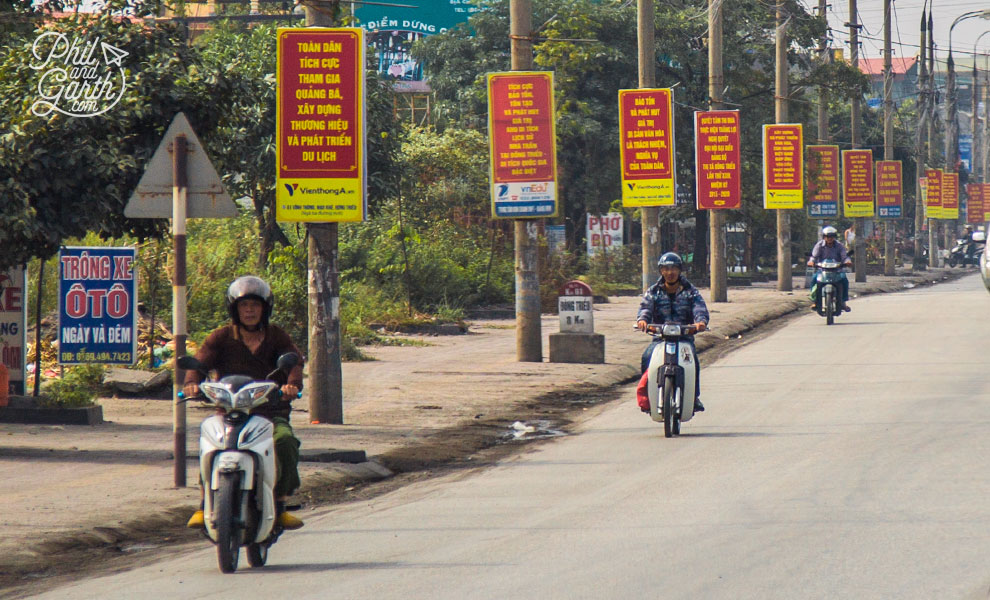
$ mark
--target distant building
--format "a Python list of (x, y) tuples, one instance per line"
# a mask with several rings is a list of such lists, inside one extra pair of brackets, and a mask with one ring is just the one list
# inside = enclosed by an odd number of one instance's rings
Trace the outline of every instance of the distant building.
[[(892, 65), (893, 80), (892, 85), (892, 99), (895, 105), (899, 105), (906, 99), (916, 99), (918, 92), (918, 60), (916, 56), (907, 58), (892, 58)], [(871, 90), (867, 96), (867, 104), (875, 109), (882, 106), (884, 91), (884, 60), (880, 58), (871, 58), (867, 59), (859, 58), (858, 63), (859, 69), (865, 74), (869, 76), (871, 81)]]

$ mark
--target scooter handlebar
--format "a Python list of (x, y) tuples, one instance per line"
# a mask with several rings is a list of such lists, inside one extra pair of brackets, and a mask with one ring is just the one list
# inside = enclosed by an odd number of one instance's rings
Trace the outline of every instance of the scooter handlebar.
[[(653, 335), (662, 334), (662, 331), (665, 324), (655, 323), (651, 324), (647, 324), (646, 328), (644, 332)], [(681, 331), (681, 335), (693, 335), (697, 333), (697, 327), (693, 325), (679, 325)], [(633, 326), (633, 330), (639, 330), (638, 326)]]

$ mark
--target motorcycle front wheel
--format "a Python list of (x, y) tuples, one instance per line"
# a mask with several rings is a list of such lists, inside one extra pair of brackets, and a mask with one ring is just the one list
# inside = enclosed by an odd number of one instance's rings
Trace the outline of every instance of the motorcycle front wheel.
[(955, 267), (957, 263), (957, 259), (954, 255), (950, 255), (948, 262), (949, 266), (953, 268)]
[(673, 377), (665, 377), (664, 382), (662, 401), (662, 408), (664, 420), (664, 433), (667, 438), (672, 437), (675, 432), (675, 421), (676, 417), (674, 414), (674, 396), (676, 389)]
[(239, 478), (236, 473), (222, 473), (214, 505), (216, 509), (217, 551), (218, 565), (222, 573), (233, 573), (237, 569), (240, 545), (239, 532), (235, 523), (236, 508), (240, 506), (240, 487)]
[(269, 546), (266, 544), (252, 543), (247, 546), (247, 557), (249, 565), (254, 568), (263, 567), (267, 562)]
[(836, 310), (834, 293), (830, 291), (825, 293), (824, 304), (824, 308), (827, 325), (832, 325), (834, 322), (835, 308)]

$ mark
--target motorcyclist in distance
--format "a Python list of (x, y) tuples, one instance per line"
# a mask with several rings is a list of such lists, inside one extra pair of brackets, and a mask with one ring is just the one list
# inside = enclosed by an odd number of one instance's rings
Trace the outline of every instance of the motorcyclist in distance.
[[(822, 239), (818, 241), (812, 250), (811, 255), (807, 263), (808, 267), (815, 267), (820, 263), (827, 260), (834, 260), (845, 266), (851, 266), (852, 262), (842, 244), (837, 241), (837, 230), (831, 226), (825, 226), (822, 231)], [(843, 311), (849, 312), (848, 299), (849, 282), (844, 272), (840, 274), (839, 284), (842, 293)], [(817, 274), (812, 291), (812, 299), (817, 302)]]
[[(699, 333), (706, 330), (710, 317), (706, 304), (697, 288), (692, 285), (682, 273), (683, 263), (679, 255), (673, 252), (668, 252), (659, 257), (658, 264), (661, 275), (660, 279), (648, 289), (643, 298), (637, 317), (636, 327), (641, 331), (646, 331), (647, 325), (673, 323), (684, 325), (694, 325)], [(648, 346), (642, 355), (641, 364), (641, 373), (646, 373), (654, 348), (663, 341), (654, 339)], [(696, 381), (696, 392), (694, 412), (700, 412), (706, 410), (700, 400), (700, 363), (695, 359)], [(687, 342), (694, 348), (693, 336)]]
[[(232, 323), (213, 331), (199, 348), (196, 357), (208, 370), (215, 370), (220, 378), (230, 375), (245, 375), (259, 380), (264, 379), (277, 368), (278, 357), (286, 353), (302, 354), (285, 331), (268, 323), (275, 301), (270, 287), (263, 279), (253, 276), (244, 276), (236, 279), (229, 285), (226, 295), (226, 304)], [(303, 369), (300, 363), (292, 369), (281, 388), (281, 398), (253, 409), (251, 413), (266, 417), (273, 422), (276, 465), (276, 478), (274, 490), (279, 524), (286, 529), (297, 529), (303, 526), (303, 521), (285, 510), (286, 499), (300, 486), (298, 467), (300, 441), (295, 437), (289, 421), (291, 403), (302, 388)], [(191, 370), (186, 372), (183, 394), (187, 398), (199, 395), (199, 383), (205, 378), (201, 372)], [(204, 527), (204, 511), (198, 510), (190, 519), (186, 526), (193, 528)]]

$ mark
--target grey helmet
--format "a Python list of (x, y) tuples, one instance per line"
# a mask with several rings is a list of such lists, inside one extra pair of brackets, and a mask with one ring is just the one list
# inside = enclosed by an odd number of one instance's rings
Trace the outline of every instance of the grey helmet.
[(683, 270), (683, 262), (680, 256), (674, 252), (667, 252), (660, 256), (657, 263), (658, 268), (661, 268), (665, 266), (675, 266), (682, 270)]
[(834, 236), (833, 237), (837, 236), (837, 231), (835, 227), (827, 226), (822, 229), (822, 237)]
[(229, 285), (225, 299), (228, 312), (233, 322), (241, 326), (236, 305), (241, 300), (249, 298), (259, 300), (263, 304), (262, 324), (267, 325), (274, 306), (274, 296), (269, 285), (261, 278), (254, 276), (243, 276), (236, 279)]

